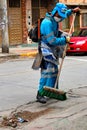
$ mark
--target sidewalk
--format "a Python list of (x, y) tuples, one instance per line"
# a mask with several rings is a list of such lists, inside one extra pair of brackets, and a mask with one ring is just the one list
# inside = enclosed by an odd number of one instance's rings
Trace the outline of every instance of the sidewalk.
[[(46, 104), (41, 104), (35, 101), (23, 105), (18, 107), (19, 108), (14, 109), (4, 112), (0, 112), (0, 116), (6, 115), (10, 115), (11, 118), (14, 113), (18, 114), (18, 112), (21, 116), (23, 118), (29, 122), (19, 123), (18, 123), (16, 128), (13, 130), (87, 130), (87, 86), (84, 86), (84, 87), (71, 90), (68, 91), (67, 94), (68, 99), (64, 101), (60, 101), (51, 99), (50, 98)], [(0, 130), (12, 130), (12, 127), (10, 126), (6, 127), (4, 127), (0, 128)]]
[(9, 49), (9, 53), (2, 53), (2, 48), (0, 48), (0, 58), (5, 58), (10, 57), (8, 58), (22, 57), (35, 57), (35, 56), (37, 53), (37, 49), (38, 43), (33, 43), (31, 44), (23, 44), (15, 46), (10, 46)]

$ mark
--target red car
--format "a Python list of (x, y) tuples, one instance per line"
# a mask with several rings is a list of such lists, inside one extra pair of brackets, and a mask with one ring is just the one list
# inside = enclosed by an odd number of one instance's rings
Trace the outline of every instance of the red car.
[(74, 32), (72, 35), (71, 39), (70, 40), (69, 46), (67, 52), (68, 53), (83, 53), (87, 52), (87, 27), (83, 27), (85, 28), (81, 28), (78, 33)]

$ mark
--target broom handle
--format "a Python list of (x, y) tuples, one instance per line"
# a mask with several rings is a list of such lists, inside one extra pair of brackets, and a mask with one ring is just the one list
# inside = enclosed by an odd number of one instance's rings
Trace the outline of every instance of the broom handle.
[[(56, 81), (54, 88), (57, 88), (58, 90), (58, 84), (59, 78), (61, 71), (64, 59), (66, 55), (67, 48), (68, 44), (66, 44), (64, 50), (63, 54), (62, 59), (59, 70), (58, 69), (58, 73)], [(69, 36), (71, 34), (74, 23), (76, 15), (76, 12), (73, 16), (73, 18), (71, 26), (69, 32)]]

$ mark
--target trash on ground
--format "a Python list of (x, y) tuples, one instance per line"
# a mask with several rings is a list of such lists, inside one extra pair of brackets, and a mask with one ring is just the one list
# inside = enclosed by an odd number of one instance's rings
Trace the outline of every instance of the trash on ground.
[(41, 116), (47, 114), (50, 110), (51, 112), (51, 108), (47, 108), (47, 109), (41, 111), (35, 112), (26, 111), (18, 112), (14, 114), (11, 115), (11, 117), (8, 117), (4, 116), (2, 120), (2, 122), (0, 122), (0, 127), (6, 127), (7, 126), (8, 127), (9, 126), (14, 128), (18, 126), (20, 124), (21, 124), (25, 123), (30, 122), (35, 119)]

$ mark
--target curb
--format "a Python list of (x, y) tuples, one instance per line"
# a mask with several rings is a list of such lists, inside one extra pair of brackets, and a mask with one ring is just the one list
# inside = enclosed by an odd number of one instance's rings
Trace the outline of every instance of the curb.
[(31, 58), (35, 57), (38, 52), (37, 50), (33, 50), (35, 51), (28, 52), (24, 53), (26, 52), (21, 52), (18, 54), (17, 52), (13, 54), (14, 53), (6, 54), (2, 54), (1, 53), (0, 58), (3, 59), (9, 58), (7, 59), (14, 58), (19, 58), (26, 57)]
[(20, 57), (31, 57), (29, 58), (34, 57), (35, 57), (38, 52), (39, 51), (34, 51), (34, 52), (22, 53), (21, 52)]
[(21, 55), (17, 54), (4, 54), (6, 55), (1, 55), (0, 58), (17, 58)]

